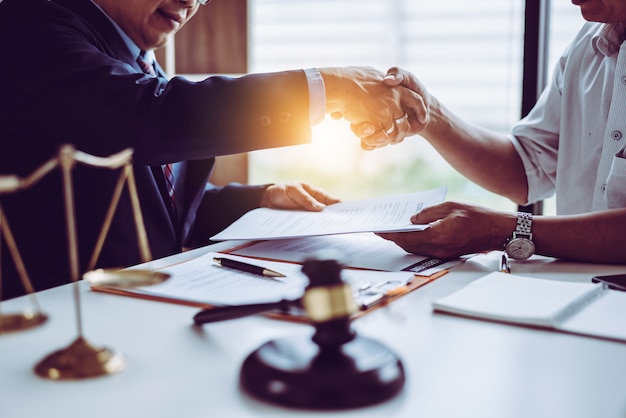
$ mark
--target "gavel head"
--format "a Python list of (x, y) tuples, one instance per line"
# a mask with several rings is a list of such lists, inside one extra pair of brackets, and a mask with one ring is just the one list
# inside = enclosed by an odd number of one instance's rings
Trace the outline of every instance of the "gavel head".
[(356, 307), (351, 286), (343, 281), (341, 276), (342, 264), (335, 259), (318, 257), (307, 259), (303, 264), (302, 271), (309, 277), (309, 284), (305, 289), (302, 299), (302, 304), (308, 317), (317, 329), (312, 341), (323, 347), (340, 345), (352, 340), (355, 336), (354, 332), (350, 329), (350, 317), (356, 311)]

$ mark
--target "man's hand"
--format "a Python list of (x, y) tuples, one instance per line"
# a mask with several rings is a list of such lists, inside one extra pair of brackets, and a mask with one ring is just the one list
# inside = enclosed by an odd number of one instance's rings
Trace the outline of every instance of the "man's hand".
[(342, 117), (351, 122), (351, 127), (354, 133), (361, 139), (362, 147), (369, 150), (400, 142), (408, 135), (410, 128), (410, 116), (402, 109), (401, 102), (411, 103), (420, 99), (418, 95), (410, 89), (400, 86), (391, 87), (383, 84), (384, 74), (378, 70), (368, 67), (342, 67), (340, 68), (319, 68), (326, 87), (327, 111), (335, 119)]
[(301, 209), (311, 211), (320, 211), (327, 205), (340, 202), (339, 200), (331, 196), (324, 191), (316, 187), (306, 183), (294, 182), (288, 182), (269, 186), (262, 197), (260, 206), (275, 209)]
[(430, 227), (422, 231), (390, 233), (381, 233), (377, 235), (394, 242), (406, 251), (411, 253), (445, 259), (478, 252), (500, 249), (507, 238), (515, 228), (516, 222), (516, 214), (500, 212), (482, 207), (452, 202), (445, 202), (441, 204), (426, 208), (411, 217), (411, 223), (416, 224), (429, 224)]
[(431, 109), (434, 99), (423, 85), (414, 74), (396, 67), (392, 67), (387, 72), (382, 83), (390, 87), (402, 86), (414, 92), (416, 96), (403, 95), (401, 105), (404, 110), (409, 116), (410, 127), (408, 135), (416, 135), (423, 131), (431, 120)]

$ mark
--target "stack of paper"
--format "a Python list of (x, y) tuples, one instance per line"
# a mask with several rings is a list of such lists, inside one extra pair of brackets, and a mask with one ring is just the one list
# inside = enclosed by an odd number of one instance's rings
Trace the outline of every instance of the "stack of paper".
[(394, 196), (339, 203), (327, 206), (320, 212), (315, 212), (296, 210), (280, 210), (265, 208), (259, 208), (248, 212), (224, 230), (210, 238), (214, 240), (260, 240), (349, 233), (362, 232), (378, 232), (411, 231), (426, 229), (429, 225), (415, 225), (410, 222), (410, 217), (425, 207), (443, 202), (446, 192), (446, 187), (433, 190)]

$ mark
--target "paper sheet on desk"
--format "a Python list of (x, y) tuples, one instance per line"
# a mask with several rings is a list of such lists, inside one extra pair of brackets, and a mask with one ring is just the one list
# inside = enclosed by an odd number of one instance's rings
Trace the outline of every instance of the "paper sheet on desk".
[[(230, 305), (271, 302), (286, 298), (297, 298), (302, 296), (309, 279), (301, 271), (302, 266), (298, 264), (268, 261), (211, 252), (197, 258), (167, 267), (159, 270), (171, 274), (170, 279), (158, 285), (125, 289), (117, 289), (114, 293), (130, 295), (153, 297), (200, 305)], [(415, 277), (409, 272), (387, 272), (343, 269), (342, 278), (357, 292), (360, 287), (369, 283), (371, 288), (378, 288), (384, 290), (404, 286)], [(281, 281), (274, 280), (218, 266), (213, 261), (213, 257), (227, 257), (278, 271), (288, 276)]]
[(399, 271), (409, 269), (416, 274), (428, 276), (454, 266), (462, 261), (461, 259), (449, 260), (442, 260), (408, 253), (393, 242), (384, 239), (372, 233), (356, 233), (352, 234), (346, 234), (260, 241), (234, 250), (230, 254), (302, 263), (308, 257), (318, 251), (331, 251), (341, 255), (341, 262), (350, 267), (387, 271)]
[(327, 206), (322, 212), (316, 212), (260, 208), (248, 212), (224, 230), (211, 238), (213, 240), (230, 240), (247, 239), (259, 240), (363, 232), (383, 232), (421, 230), (428, 226), (410, 224), (410, 217), (424, 207), (431, 206), (443, 201), (447, 191), (446, 187), (432, 190), (401, 195), (339, 203)]

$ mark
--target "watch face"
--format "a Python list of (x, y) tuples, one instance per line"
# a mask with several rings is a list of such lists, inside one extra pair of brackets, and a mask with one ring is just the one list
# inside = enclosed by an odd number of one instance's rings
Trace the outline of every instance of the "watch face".
[(506, 248), (506, 252), (509, 257), (516, 259), (526, 259), (530, 257), (535, 251), (535, 247), (532, 241), (526, 238), (514, 238), (507, 244)]

